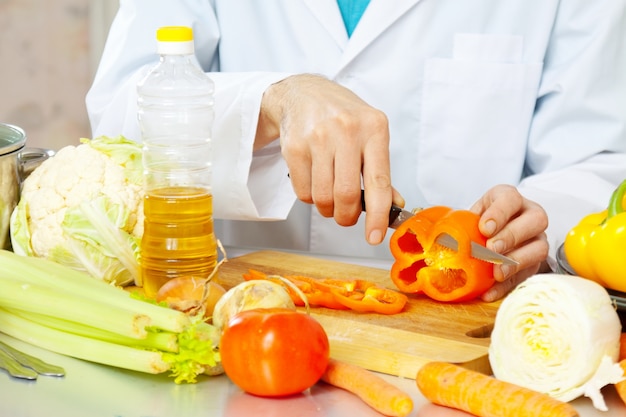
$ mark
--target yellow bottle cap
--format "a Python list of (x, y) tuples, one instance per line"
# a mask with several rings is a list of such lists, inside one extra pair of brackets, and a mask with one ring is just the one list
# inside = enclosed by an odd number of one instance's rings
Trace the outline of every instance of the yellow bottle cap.
[(165, 26), (167, 27), (162, 27), (157, 30), (157, 40), (161, 42), (184, 42), (193, 40), (193, 33), (192, 28), (184, 26)]
[(184, 26), (166, 26), (158, 29), (157, 32), (157, 49), (159, 54), (180, 55), (194, 54), (194, 41), (192, 28)]

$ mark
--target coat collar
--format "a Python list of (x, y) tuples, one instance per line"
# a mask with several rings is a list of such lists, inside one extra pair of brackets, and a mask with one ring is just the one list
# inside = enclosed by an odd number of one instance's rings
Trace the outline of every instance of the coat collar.
[(336, 0), (304, 0), (308, 7), (343, 52), (341, 63), (338, 70), (344, 67), (391, 25), (421, 0), (371, 0), (360, 21), (350, 39), (348, 38)]

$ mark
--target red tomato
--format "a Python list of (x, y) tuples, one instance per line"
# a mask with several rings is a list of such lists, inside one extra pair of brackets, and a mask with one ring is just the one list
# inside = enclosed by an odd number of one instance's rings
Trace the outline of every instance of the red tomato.
[(282, 308), (254, 309), (241, 312), (231, 318), (222, 335), (220, 346), (221, 361), (225, 372), (232, 381), (243, 390), (254, 395), (266, 397), (278, 397), (300, 393), (315, 384), (326, 370), (329, 358), (329, 341), (324, 329), (315, 319), (304, 313)]

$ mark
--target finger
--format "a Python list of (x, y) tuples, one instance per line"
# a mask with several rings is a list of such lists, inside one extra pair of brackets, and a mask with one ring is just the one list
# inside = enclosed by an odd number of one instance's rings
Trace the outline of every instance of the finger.
[(493, 220), (497, 223), (504, 222), (505, 226), (495, 234), (487, 240), (487, 247), (499, 253), (507, 253), (515, 248), (522, 246), (526, 242), (542, 234), (547, 229), (547, 216), (542, 208), (538, 204), (526, 204), (520, 215), (511, 219), (507, 222), (506, 220)]
[(540, 263), (519, 272), (510, 278), (502, 282), (498, 282), (492, 286), (489, 290), (482, 294), (481, 299), (486, 302), (491, 302), (496, 301), (504, 297), (518, 285), (537, 272), (540, 265)]
[(480, 214), (479, 228), (485, 236), (490, 237), (494, 235), (512, 219), (516, 217), (523, 211), (525, 200), (514, 186), (502, 185), (491, 189), (477, 202), (472, 206), (471, 210)]
[(311, 161), (309, 151), (299, 149), (293, 146), (289, 140), (285, 137), (281, 149), (282, 154), (287, 164), (292, 187), (298, 199), (309, 204), (313, 203), (311, 185)]
[(320, 214), (325, 217), (332, 217), (334, 212), (334, 182), (335, 144), (331, 139), (334, 132), (329, 131), (327, 127), (318, 124), (313, 131), (310, 137), (306, 139), (310, 149), (311, 157), (311, 188), (312, 200)]
[(513, 278), (502, 282), (498, 282), (495, 284), (481, 296), (482, 301), (489, 302), (493, 302), (498, 300), (502, 298), (506, 295), (521, 282), (523, 281), (522, 275), (518, 278)]
[(365, 224), (366, 230), (366, 238), (369, 243), (374, 245), (382, 242), (385, 236), (388, 227), (389, 217), (393, 193), (390, 170), (388, 142), (389, 142), (388, 129), (378, 130), (384, 136), (378, 140), (372, 141), (364, 152), (363, 179), (365, 194), (366, 207), (367, 207)]
[(499, 282), (503, 282), (515, 274), (525, 269), (541, 263), (545, 261), (548, 255), (549, 247), (545, 232), (529, 240), (519, 247), (507, 253), (508, 256), (518, 261), (518, 265), (499, 265), (494, 267), (494, 279)]
[(402, 195), (396, 189), (392, 187), (392, 203), (398, 207), (403, 208), (405, 207), (406, 203)]
[(341, 140), (337, 142), (336, 147), (334, 173), (335, 173), (334, 184), (334, 216), (335, 220), (339, 225), (346, 226), (354, 225), (357, 221), (362, 210), (361, 199), (361, 187), (362, 157), (360, 139), (360, 133), (347, 126), (346, 133)]

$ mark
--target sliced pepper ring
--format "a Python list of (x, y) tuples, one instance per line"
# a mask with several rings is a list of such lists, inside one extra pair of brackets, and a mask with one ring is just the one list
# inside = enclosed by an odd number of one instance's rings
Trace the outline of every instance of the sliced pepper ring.
[(352, 291), (341, 291), (337, 289), (332, 289), (333, 294), (338, 302), (354, 311), (361, 312), (374, 312), (384, 314), (395, 314), (401, 312), (408, 300), (407, 296), (399, 292), (380, 287), (371, 282), (360, 280), (354, 280), (355, 285)]
[[(355, 279), (351, 280), (345, 280), (330, 278), (320, 279), (304, 276), (283, 276), (297, 286), (305, 295), (310, 306), (314, 306), (342, 310), (350, 309), (357, 312), (366, 312), (386, 314), (395, 314), (402, 311), (408, 300), (405, 294), (393, 290), (384, 288), (371, 281)], [(299, 306), (304, 305), (304, 301), (287, 285), (279, 279), (274, 278), (256, 270), (252, 270), (243, 275), (244, 279), (269, 279), (282, 285), (286, 288), (295, 304)]]

